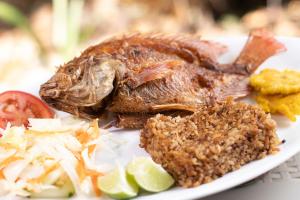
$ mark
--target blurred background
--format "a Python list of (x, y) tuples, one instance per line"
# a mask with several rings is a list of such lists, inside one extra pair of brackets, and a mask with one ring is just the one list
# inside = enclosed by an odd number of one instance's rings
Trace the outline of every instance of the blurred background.
[(53, 69), (79, 53), (89, 45), (97, 43), (107, 37), (121, 33), (138, 31), (143, 32), (189, 33), (204, 36), (234, 36), (248, 33), (250, 29), (261, 27), (269, 27), (276, 35), (295, 36), (300, 36), (300, 0), (180, 0), (51, 0), (1, 0), (0, 8), (0, 82), (12, 82), (18, 85), (18, 79), (28, 70)]

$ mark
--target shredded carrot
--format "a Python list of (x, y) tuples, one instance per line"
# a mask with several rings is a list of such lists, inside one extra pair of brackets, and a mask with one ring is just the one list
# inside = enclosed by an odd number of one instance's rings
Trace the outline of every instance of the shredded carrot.
[(94, 144), (88, 147), (88, 154), (90, 158), (91, 156), (94, 151), (96, 147), (96, 144)]
[(77, 173), (79, 177), (80, 181), (83, 181), (85, 177), (90, 176), (90, 177), (103, 175), (103, 174), (95, 170), (87, 169), (84, 163), (84, 161), (81, 155), (80, 154), (76, 168)]
[(85, 168), (83, 160), (83, 159), (80, 155), (80, 157), (77, 164), (76, 169), (78, 175), (81, 183), (82, 180), (83, 181), (86, 176)]
[(20, 160), (23, 158), (18, 156), (13, 155), (3, 160), (0, 165), (0, 169), (2, 169), (11, 163), (15, 161)]
[(29, 182), (34, 183), (41, 183), (52, 171), (56, 170), (59, 166), (59, 164), (57, 163), (47, 168), (46, 169), (43, 174), (42, 173), (39, 177), (29, 180)]
[(72, 152), (77, 160), (80, 160), (81, 156), (81, 152), (76, 152), (74, 151)]
[(96, 119), (97, 120), (93, 120), (90, 124), (91, 129), (92, 127), (92, 132), (90, 135), (87, 131), (80, 129), (75, 132), (75, 135), (77, 139), (81, 144), (85, 144), (89, 142), (88, 141), (96, 138), (99, 137), (100, 130), (98, 124), (98, 120)]
[(93, 187), (94, 193), (95, 191), (96, 196), (101, 196), (102, 194), (100, 190), (97, 186), (97, 182), (98, 176), (91, 176), (91, 180)]
[(5, 178), (3, 172), (3, 170), (0, 170), (0, 180)]
[(95, 170), (87, 169), (86, 170), (86, 174), (89, 176), (99, 176), (102, 175), (100, 176), (104, 175), (102, 173)]
[[(64, 134), (70, 134), (74, 137), (80, 142), (80, 149), (74, 149), (70, 147), (71, 152), (75, 157), (77, 161), (75, 167), (76, 173), (80, 182), (85, 181), (86, 177), (90, 184), (91, 184), (91, 188), (97, 196), (101, 196), (102, 194), (100, 190), (97, 186), (97, 181), (98, 177), (104, 175), (96, 169), (91, 168), (93, 167), (88, 168), (88, 166), (84, 159), (85, 157), (90, 158), (93, 156), (93, 152), (95, 152), (97, 146), (96, 142), (100, 135), (100, 129), (98, 123), (98, 118), (89, 123), (88, 129), (86, 126), (80, 128), (54, 131), (50, 130), (49, 131), (29, 130), (28, 129), (23, 131), (22, 139), (24, 139), (25, 143), (20, 143), (25, 146), (24, 149), (20, 148), (18, 142), (15, 146), (13, 143), (3, 143), (1, 142), (0, 146), (4, 148), (5, 150), (9, 149), (13, 149), (20, 153), (20, 150), (22, 154), (16, 153), (13, 154), (1, 161), (0, 162), (0, 180), (5, 178), (4, 170), (3, 169), (12, 163), (18, 160), (23, 161), (24, 157), (22, 155), (37, 142), (40, 140), (34, 140), (35, 137), (39, 137), (43, 138), (43, 136), (50, 137), (50, 136), (54, 137), (59, 136), (60, 133)], [(36, 175), (36, 177), (24, 180), (28, 183), (33, 184), (45, 184), (45, 180), (56, 170), (59, 169), (60, 166), (58, 162), (52, 162), (55, 164), (45, 165), (49, 159), (53, 159), (57, 156), (46, 156), (42, 153), (39, 158), (35, 158), (43, 165), (42, 172)], [(18, 177), (15, 181), (21, 180), (23, 181), (22, 177)], [(82, 156), (83, 151), (85, 152), (84, 156)], [(63, 185), (64, 181), (58, 181), (61, 182)], [(69, 145), (65, 147), (69, 149)], [(33, 162), (32, 164), (34, 165), (37, 163)]]
[(89, 134), (85, 131), (81, 129), (79, 130), (77, 130), (75, 134), (77, 135), (75, 135), (78, 141), (82, 144), (86, 144), (89, 140)]

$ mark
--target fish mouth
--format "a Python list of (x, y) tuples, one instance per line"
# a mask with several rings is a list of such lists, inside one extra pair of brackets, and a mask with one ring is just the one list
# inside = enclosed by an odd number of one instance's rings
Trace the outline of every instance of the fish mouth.
[(58, 83), (59, 83), (56, 79), (58, 78), (54, 76), (50, 79), (50, 80), (45, 83), (41, 85), (39, 92), (40, 97), (50, 106), (58, 110), (61, 110), (76, 115), (76, 110), (77, 110), (76, 106), (70, 104), (63, 101), (62, 89), (60, 88)]
[(72, 79), (67, 75), (63, 73), (58, 72), (49, 80), (45, 83), (41, 85), (39, 93), (41, 97), (47, 99), (51, 98), (52, 99), (56, 99), (60, 98), (62, 92), (66, 90), (66, 88), (68, 88), (72, 86)]
[(41, 86), (39, 92), (40, 97), (46, 102), (51, 105), (53, 103), (58, 99), (59, 99), (61, 92), (57, 87), (58, 86), (56, 82), (52, 82), (48, 83), (48, 82), (42, 85)]
[(101, 116), (104, 111), (107, 104), (111, 98), (111, 94), (112, 92), (106, 96), (98, 102), (92, 104), (90, 103), (87, 104), (77, 103), (73, 101), (69, 101), (67, 97), (65, 96), (63, 91), (59, 90), (55, 87), (55, 84), (47, 84), (47, 87), (45, 87), (45, 84), (41, 86), (40, 93), (41, 98), (47, 103), (47, 104), (55, 109), (69, 113), (78, 117), (81, 117), (86, 119), (90, 119)]

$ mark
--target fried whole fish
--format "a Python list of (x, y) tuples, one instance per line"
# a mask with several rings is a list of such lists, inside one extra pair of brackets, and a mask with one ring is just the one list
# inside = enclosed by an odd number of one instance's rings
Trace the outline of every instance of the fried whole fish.
[(248, 77), (269, 57), (285, 50), (284, 45), (279, 42), (266, 29), (259, 29), (251, 32), (245, 46), (236, 60), (230, 64), (221, 64), (216, 60), (219, 56), (227, 51), (227, 47), (215, 42), (197, 39), (191, 36), (167, 36), (159, 34), (136, 34), (108, 40), (87, 49), (78, 57), (61, 66), (53, 77), (40, 87), (40, 97), (55, 108), (84, 118), (96, 118), (108, 112), (116, 113), (118, 120), (116, 126), (135, 128), (141, 127), (147, 118), (161, 112), (173, 115), (194, 111), (197, 106), (223, 100), (229, 96), (236, 98), (243, 97), (249, 94), (250, 90), (248, 83)]

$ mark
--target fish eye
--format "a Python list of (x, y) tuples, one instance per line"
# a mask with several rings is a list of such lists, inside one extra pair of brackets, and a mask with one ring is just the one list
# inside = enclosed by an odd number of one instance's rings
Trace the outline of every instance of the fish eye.
[(66, 70), (70, 73), (73, 73), (74, 72), (74, 68), (72, 67)]

